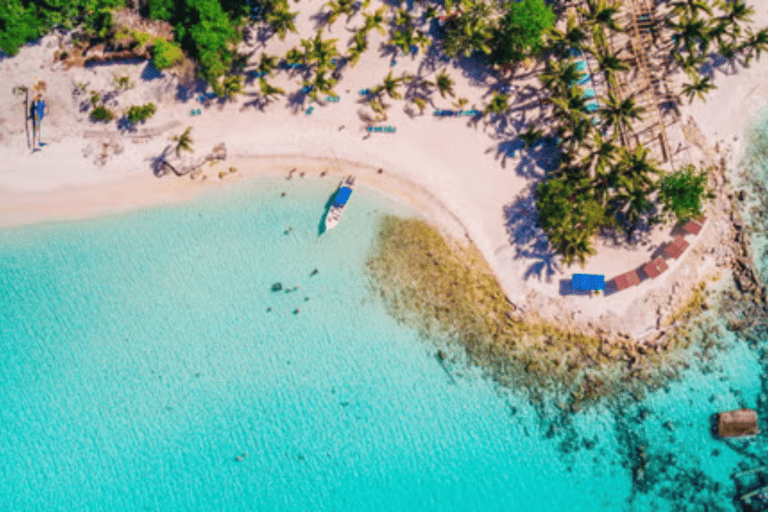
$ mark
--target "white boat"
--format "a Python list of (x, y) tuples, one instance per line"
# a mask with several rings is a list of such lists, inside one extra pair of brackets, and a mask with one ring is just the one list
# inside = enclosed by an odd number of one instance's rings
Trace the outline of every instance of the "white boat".
[(325, 229), (329, 230), (337, 225), (354, 188), (354, 178), (351, 176), (347, 176), (340, 184), (339, 188), (336, 193), (333, 203), (329, 210), (325, 220)]

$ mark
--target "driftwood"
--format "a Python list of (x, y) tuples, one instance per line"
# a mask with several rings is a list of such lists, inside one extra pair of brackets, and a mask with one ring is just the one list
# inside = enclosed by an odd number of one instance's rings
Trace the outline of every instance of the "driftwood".
[(171, 172), (178, 176), (187, 175), (197, 170), (207, 162), (226, 160), (226, 148), (224, 143), (220, 143), (212, 148), (211, 152), (202, 157), (197, 156), (193, 153), (181, 153), (177, 155), (175, 149), (175, 145), (168, 145), (161, 154), (155, 161), (154, 168), (155, 175), (159, 176), (163, 176)]

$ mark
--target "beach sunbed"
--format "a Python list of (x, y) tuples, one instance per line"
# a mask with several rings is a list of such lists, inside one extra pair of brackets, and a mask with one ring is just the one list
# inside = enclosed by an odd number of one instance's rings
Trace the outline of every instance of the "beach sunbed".
[(599, 106), (597, 102), (591, 101), (592, 102), (588, 102), (585, 106), (586, 111), (590, 113), (594, 112), (598, 110), (599, 110)]
[(596, 97), (596, 93), (595, 93), (594, 89), (590, 88), (591, 89), (586, 89), (583, 94), (582, 98), (587, 99), (591, 99)]
[(604, 289), (605, 285), (605, 280), (603, 275), (583, 274), (573, 274), (572, 277), (571, 288), (577, 291), (600, 291)]
[(664, 248), (664, 253), (670, 257), (676, 259), (680, 257), (689, 244), (682, 236), (678, 236)]
[(587, 70), (587, 64), (585, 60), (580, 60), (575, 62), (575, 70), (583, 72)]
[(643, 266), (643, 271), (649, 278), (653, 279), (657, 277), (666, 270), (669, 269), (664, 258), (659, 257)]
[(689, 220), (685, 225), (683, 228), (686, 232), (694, 235), (698, 235), (702, 228), (701, 224), (693, 220)]

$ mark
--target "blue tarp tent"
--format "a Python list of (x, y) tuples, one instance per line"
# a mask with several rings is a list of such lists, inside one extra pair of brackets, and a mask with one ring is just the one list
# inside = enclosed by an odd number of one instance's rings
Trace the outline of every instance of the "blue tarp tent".
[(604, 275), (578, 274), (573, 274), (571, 283), (572, 289), (579, 291), (604, 290), (605, 284)]
[(352, 191), (349, 187), (341, 187), (338, 192), (335, 198), (334, 203), (340, 205), (345, 205), (351, 195)]

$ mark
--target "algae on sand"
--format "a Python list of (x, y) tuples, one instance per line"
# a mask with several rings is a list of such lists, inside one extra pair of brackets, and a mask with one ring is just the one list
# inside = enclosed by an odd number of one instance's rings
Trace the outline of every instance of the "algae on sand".
[(442, 237), (440, 232), (423, 220), (384, 216), (381, 221), (378, 243), (372, 250), (367, 264), (373, 281), (391, 316), (419, 330), (423, 337), (442, 343), (459, 343), (471, 362), (478, 365), (501, 384), (524, 386), (535, 395), (545, 388), (564, 398), (576, 409), (584, 403), (622, 391), (642, 392), (646, 384), (657, 387), (672, 374), (669, 359), (670, 351), (678, 351), (688, 344), (670, 340), (663, 351), (656, 351), (627, 339), (606, 339), (577, 332), (569, 332), (562, 327), (530, 315), (524, 316), (508, 301), (486, 261), (474, 246)]

